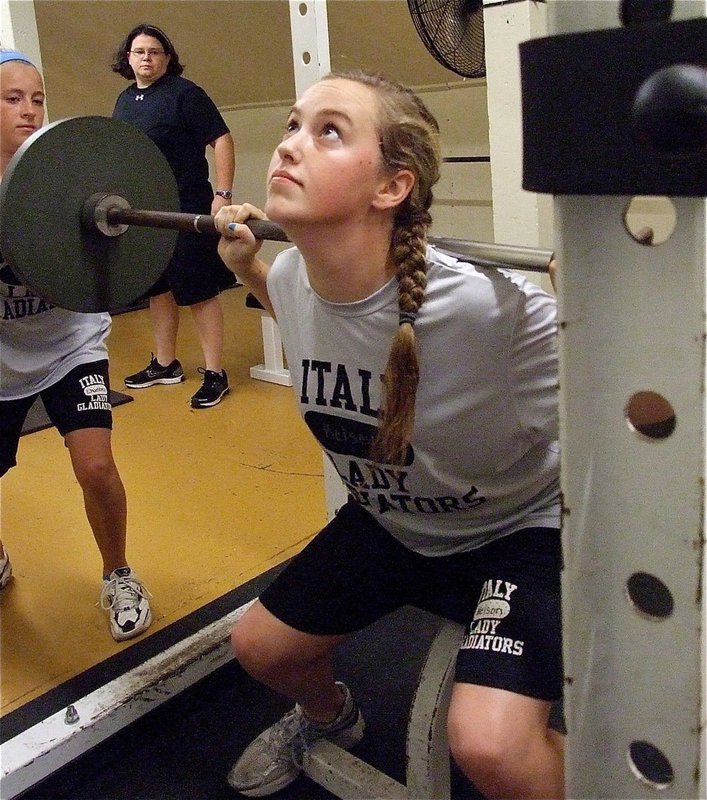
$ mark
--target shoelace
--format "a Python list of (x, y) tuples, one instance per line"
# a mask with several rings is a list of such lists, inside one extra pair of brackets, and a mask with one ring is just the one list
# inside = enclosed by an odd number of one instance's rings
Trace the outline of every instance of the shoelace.
[(220, 373), (200, 367), (198, 367), (197, 371), (204, 376), (204, 387), (210, 387), (223, 381), (224, 377), (222, 372)]
[(311, 736), (312, 729), (301, 710), (296, 707), (282, 717), (279, 725), (272, 733), (267, 743), (268, 752), (275, 759), (290, 759), (298, 768), (302, 769), (306, 762), (310, 742), (319, 737)]
[(154, 353), (151, 353), (150, 362), (146, 370), (147, 374), (157, 374), (165, 369), (160, 365), (155, 356)]
[(120, 610), (126, 610), (137, 605), (142, 597), (146, 599), (152, 595), (137, 578), (129, 576), (119, 576), (105, 581), (100, 598), (100, 607), (104, 610), (113, 609), (117, 606)]
[[(326, 737), (326, 732), (312, 726), (300, 708), (296, 707), (283, 716), (278, 727), (272, 734), (268, 742), (268, 750), (273, 759), (289, 758), (300, 769), (305, 768), (308, 758), (310, 745), (319, 739)], [(342, 721), (338, 716), (335, 722), (345, 726), (351, 714)]]

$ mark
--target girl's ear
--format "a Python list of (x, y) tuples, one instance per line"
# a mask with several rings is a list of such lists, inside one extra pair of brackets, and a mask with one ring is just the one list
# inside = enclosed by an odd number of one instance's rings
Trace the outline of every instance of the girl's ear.
[(393, 175), (386, 178), (382, 181), (378, 191), (375, 196), (372, 203), (373, 207), (382, 210), (395, 207), (401, 204), (408, 196), (414, 187), (416, 178), (413, 172), (403, 168)]

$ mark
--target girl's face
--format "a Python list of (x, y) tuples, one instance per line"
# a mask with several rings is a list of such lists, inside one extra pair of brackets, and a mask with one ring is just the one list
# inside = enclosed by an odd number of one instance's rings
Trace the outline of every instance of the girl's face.
[(24, 62), (10, 61), (0, 66), (0, 145), (4, 162), (11, 158), (24, 141), (41, 126), (44, 118), (45, 97), (42, 78), (34, 67)]
[(377, 100), (373, 90), (354, 81), (342, 79), (330, 79), (318, 83), (309, 88), (291, 110), (282, 141), (274, 152), (268, 172), (265, 211), (269, 218), (282, 224), (354, 222), (362, 220), (371, 209), (378, 189), (386, 182), (376, 127)]
[(138, 88), (144, 88), (150, 85), (163, 76), (167, 71), (170, 57), (165, 51), (159, 39), (145, 34), (139, 34), (132, 41), (131, 47), (128, 53), (128, 61), (135, 75)]

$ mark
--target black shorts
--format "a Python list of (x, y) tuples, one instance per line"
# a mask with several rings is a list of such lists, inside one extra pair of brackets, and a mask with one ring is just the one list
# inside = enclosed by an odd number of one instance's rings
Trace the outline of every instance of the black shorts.
[(217, 249), (219, 238), (215, 236), (181, 231), (178, 236), (175, 251), (165, 271), (151, 289), (146, 293), (145, 297), (151, 297), (171, 291), (178, 306), (190, 306), (213, 298), (225, 289), (235, 285), (236, 277), (225, 265), (218, 255)]
[(457, 658), (456, 681), (504, 689), (551, 702), (562, 696), (561, 585), (561, 541), (559, 529), (527, 528), (468, 552), (442, 557), (425, 557), (406, 548), (359, 505), (350, 500), (335, 517), (290, 563), (258, 599), (281, 621), (300, 631), (318, 635), (337, 635), (355, 632), (405, 604), (416, 606), (465, 625), (465, 636)]
[(72, 431), (89, 428), (112, 428), (112, 409), (111, 405), (108, 360), (102, 360), (79, 365), (71, 370), (66, 376), (40, 393), (16, 400), (0, 401), (0, 477), (16, 464), (16, 457), (23, 426), (28, 413), (37, 396), (41, 396), (48, 417), (63, 437)]

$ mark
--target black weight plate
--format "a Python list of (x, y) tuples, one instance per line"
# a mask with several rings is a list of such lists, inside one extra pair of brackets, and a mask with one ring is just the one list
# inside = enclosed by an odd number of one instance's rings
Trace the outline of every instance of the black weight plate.
[(0, 184), (0, 252), (20, 280), (41, 297), (58, 306), (85, 313), (123, 309), (149, 289), (165, 269), (176, 244), (177, 230), (132, 227), (118, 237), (108, 237), (98, 232), (85, 230), (80, 219), (86, 199), (98, 192), (123, 196), (134, 209), (179, 211), (179, 200), (175, 176), (158, 148), (145, 134), (127, 123), (100, 116), (73, 117), (50, 124), (31, 135), (12, 158)]

